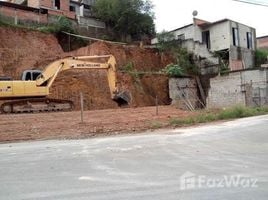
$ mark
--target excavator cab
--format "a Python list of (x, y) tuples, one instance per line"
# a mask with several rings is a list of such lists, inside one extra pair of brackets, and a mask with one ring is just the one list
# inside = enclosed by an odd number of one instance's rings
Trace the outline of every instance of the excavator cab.
[(22, 75), (21, 80), (24, 81), (35, 81), (37, 78), (42, 72), (43, 71), (37, 70), (25, 70)]

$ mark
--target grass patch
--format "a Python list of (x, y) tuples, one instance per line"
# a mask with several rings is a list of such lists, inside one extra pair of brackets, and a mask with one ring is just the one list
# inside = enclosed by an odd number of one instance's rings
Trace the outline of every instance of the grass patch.
[(253, 116), (258, 114), (259, 111), (257, 109), (253, 108), (249, 108), (241, 106), (236, 106), (238, 107), (231, 108), (224, 110), (221, 111), (218, 115), (218, 119), (222, 120), (225, 119), (229, 119), (240, 118)]
[(174, 126), (192, 125), (194, 124), (210, 122), (218, 120), (223, 120), (239, 118), (255, 116), (259, 115), (268, 114), (268, 107), (255, 107), (255, 108), (240, 106), (236, 106), (231, 108), (220, 110), (216, 112), (211, 113), (207, 111), (205, 112), (201, 112), (196, 115), (182, 119), (173, 118), (169, 120), (169, 125)]
[(153, 121), (151, 124), (151, 128), (154, 129), (158, 129), (163, 127), (163, 124), (162, 123), (157, 121)]

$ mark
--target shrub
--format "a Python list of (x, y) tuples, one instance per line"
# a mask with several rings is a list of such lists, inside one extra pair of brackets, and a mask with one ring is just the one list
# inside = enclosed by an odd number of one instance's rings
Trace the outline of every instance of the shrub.
[(267, 50), (263, 50), (260, 49), (256, 50), (255, 55), (255, 63), (256, 67), (260, 67), (261, 65), (262, 64), (267, 63), (268, 52)]
[(179, 77), (184, 75), (184, 71), (179, 65), (175, 64), (171, 64), (167, 65), (165, 69), (164, 70), (164, 71), (168, 76), (173, 77)]
[(71, 33), (75, 33), (74, 29), (73, 29), (71, 21), (67, 18), (63, 16), (62, 16), (58, 17), (58, 18), (56, 23), (45, 26), (43, 26), (36, 29), (38, 30), (45, 33), (55, 33), (53, 34), (59, 33), (63, 31)]

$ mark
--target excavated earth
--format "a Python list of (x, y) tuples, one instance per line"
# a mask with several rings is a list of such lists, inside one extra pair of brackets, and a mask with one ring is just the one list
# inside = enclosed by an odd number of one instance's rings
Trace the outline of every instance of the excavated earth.
[[(109, 44), (102, 42), (97, 42), (87, 46), (71, 52), (64, 52), (58, 42), (57, 38), (53, 35), (22, 29), (4, 27), (0, 27), (0, 76), (8, 76), (14, 79), (20, 79), (22, 72), (27, 69), (44, 69), (46, 65), (55, 60), (69, 56), (98, 55), (104, 55), (111, 54), (115, 56), (117, 63), (118, 75), (118, 79), (120, 86), (129, 92), (132, 99), (128, 108), (119, 108), (116, 102), (111, 100), (110, 95), (106, 72), (101, 70), (70, 70), (60, 73), (53, 84), (50, 97), (71, 100), (75, 103), (76, 110), (80, 110), (79, 101), (80, 103), (79, 95), (82, 91), (84, 95), (84, 100), (85, 110), (95, 110), (86, 112), (86, 117), (89, 122), (82, 125), (76, 122), (72, 123), (74, 115), (77, 121), (79, 114), (78, 112), (64, 113), (52, 113), (21, 115), (0, 115), (0, 141), (10, 141), (20, 139), (32, 139), (51, 138), (60, 135), (71, 137), (71, 133), (112, 132), (135, 129), (142, 130), (150, 127), (152, 123), (147, 120), (155, 120), (159, 117), (152, 117), (154, 111), (150, 108), (139, 108), (137, 107), (154, 106), (157, 95), (159, 105), (168, 105), (170, 101), (168, 94), (168, 79), (165, 75), (154, 73), (160, 71), (173, 60), (167, 55), (160, 55), (158, 51), (154, 49), (148, 49), (135, 46), (128, 46)], [(158, 118), (161, 120), (179, 116), (184, 116), (188, 114), (169, 106), (163, 107), (166, 113)], [(100, 111), (100, 109), (115, 109), (113, 110), (106, 110)], [(126, 67), (131, 65), (131, 69)], [(38, 128), (29, 128), (33, 126)], [(136, 72), (144, 72), (139, 74)]]
[[(22, 72), (27, 69), (43, 69), (46, 65), (55, 60), (69, 56), (98, 55), (104, 55), (111, 54), (115, 56), (117, 63), (117, 68), (121, 69), (128, 64), (133, 63), (133, 70), (141, 71), (146, 73), (137, 77), (128, 72), (122, 73), (118, 72), (118, 79), (121, 86), (131, 94), (132, 100), (129, 107), (149, 106), (154, 105), (156, 95), (161, 105), (169, 104), (168, 89), (168, 78), (163, 75), (150, 75), (150, 72), (155, 72), (160, 70), (173, 61), (167, 56), (161, 56), (155, 49), (145, 49), (138, 47), (133, 47), (118, 45), (113, 45), (101, 42), (94, 43), (90, 45), (72, 52), (67, 53), (63, 51), (57, 40), (53, 35), (21, 29), (5, 28), (0, 28), (0, 76), (9, 76), (15, 79), (20, 79)], [(99, 70), (69, 70), (59, 74), (54, 83), (51, 89), (51, 97), (68, 99), (74, 101), (76, 109), (79, 109), (79, 97), (80, 91), (84, 93), (86, 110), (116, 108), (118, 107), (117, 103), (113, 102), (110, 97), (109, 89), (106, 72)]]

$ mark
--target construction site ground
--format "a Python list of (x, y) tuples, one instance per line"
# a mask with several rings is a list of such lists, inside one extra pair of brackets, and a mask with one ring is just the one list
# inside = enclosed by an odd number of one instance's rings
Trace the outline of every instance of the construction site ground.
[(156, 113), (156, 107), (126, 108), (84, 111), (84, 123), (81, 123), (81, 111), (68, 112), (48, 113), (0, 115), (0, 142), (9, 142), (31, 140), (63, 139), (75, 139), (95, 137), (100, 136), (115, 135), (125, 133), (125, 134), (138, 132), (146, 130), (151, 130), (162, 127), (168, 126), (171, 118), (183, 118), (191, 115), (191, 112), (183, 111), (171, 106), (162, 106), (158, 107), (158, 116)]
[[(74, 70), (64, 71), (58, 75), (50, 90), (49, 98), (64, 99), (73, 101), (75, 106), (75, 111), (71, 112), (28, 114), (0, 115), (0, 142), (31, 140), (62, 139), (67, 139), (84, 138), (114, 134), (136, 132), (164, 127), (169, 124), (170, 119), (174, 117), (179, 118), (190, 115), (188, 113), (166, 105), (171, 103), (169, 96), (168, 76), (163, 71), (168, 64), (173, 63), (174, 59), (170, 54), (161, 53), (158, 49), (132, 45), (119, 45), (102, 42), (88, 43), (88, 45), (70, 52), (65, 52), (62, 48), (56, 37), (52, 34), (47, 34), (27, 29), (7, 27), (0, 27), (0, 76), (9, 77), (14, 80), (20, 79), (21, 75), (24, 70), (35, 69), (42, 70), (50, 63), (56, 60), (70, 56), (114, 55), (117, 63), (117, 83), (121, 89), (128, 92), (131, 97), (131, 102), (127, 108), (120, 108), (111, 98), (106, 71), (99, 70), (84, 70), (78, 71)], [(84, 123), (81, 123), (79, 108), (80, 108), (80, 92), (84, 93)], [(156, 115), (154, 104), (157, 96), (159, 106), (159, 115)], [(5, 101), (0, 100), (0, 105)]]

